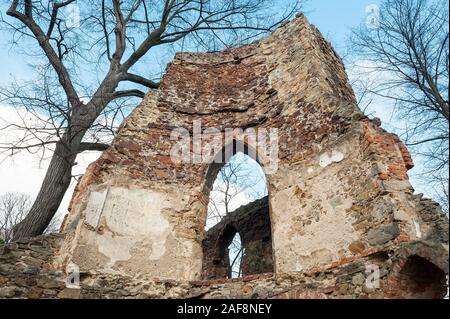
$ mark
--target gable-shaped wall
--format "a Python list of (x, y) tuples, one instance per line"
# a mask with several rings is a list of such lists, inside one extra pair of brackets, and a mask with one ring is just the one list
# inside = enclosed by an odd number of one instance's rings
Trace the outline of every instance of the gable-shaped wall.
[[(342, 262), (403, 241), (426, 240), (433, 230), (422, 217), (420, 206), (422, 202), (413, 196), (406, 172), (413, 165), (408, 152), (397, 137), (386, 132), (362, 115), (358, 108), (341, 60), (316, 29), (301, 16), (267, 37), (249, 45), (219, 53), (179, 54), (169, 66), (159, 89), (149, 93), (123, 124), (111, 147), (89, 168), (77, 187), (62, 230), (67, 234), (57, 261), (61, 266), (72, 261), (84, 271), (108, 272), (136, 276), (140, 274), (180, 280), (192, 280), (201, 278), (202, 262), (202, 244), (208, 199), (207, 177), (210, 166), (209, 162), (190, 163), (174, 161), (170, 154), (178, 140), (170, 139), (174, 129), (184, 128), (190, 137), (196, 132), (196, 123), (201, 123), (202, 129), (217, 128), (222, 136), (227, 128), (277, 129), (278, 142), (276, 166), (258, 145), (253, 148), (259, 152), (258, 159), (267, 175), (275, 273), (303, 271), (319, 266)], [(240, 132), (231, 137), (252, 146), (250, 141)], [(202, 143), (215, 140), (216, 134), (203, 135)], [(448, 237), (442, 236), (437, 240), (448, 246)], [(216, 146), (220, 149), (228, 144), (222, 139)], [(196, 148), (190, 145), (191, 156)], [(210, 159), (217, 155), (212, 151)]]

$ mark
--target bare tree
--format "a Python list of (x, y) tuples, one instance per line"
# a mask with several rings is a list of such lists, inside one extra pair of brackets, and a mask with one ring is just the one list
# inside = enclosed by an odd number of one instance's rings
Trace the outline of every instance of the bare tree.
[[(11, 30), (13, 44), (23, 43), (23, 52), (31, 56), (34, 67), (38, 69), (39, 81), (34, 80), (35, 86), (30, 91), (27, 85), (18, 85), (2, 92), (2, 100), (11, 105), (24, 107), (27, 114), (37, 118), (37, 126), (24, 122), (20, 128), (27, 131), (24, 137), (3, 147), (12, 152), (25, 149), (47, 148), (53, 152), (52, 158), (40, 190), (28, 215), (15, 229), (14, 238), (33, 236), (43, 232), (57, 210), (70, 182), (72, 168), (77, 154), (87, 150), (104, 150), (108, 145), (100, 140), (89, 140), (90, 132), (98, 127), (101, 131), (117, 122), (114, 118), (120, 117), (121, 109), (114, 104), (118, 99), (143, 98), (145, 90), (158, 88), (159, 82), (147, 72), (138, 72), (140, 62), (156, 65), (155, 58), (149, 60), (148, 51), (161, 52), (165, 47), (179, 43), (182, 48), (191, 47), (209, 50), (249, 41), (262, 34), (273, 30), (300, 8), (297, 0), (281, 6), (279, 1), (265, 0), (111, 0), (94, 1), (70, 0), (12, 0), (6, 13), (9, 18), (2, 18), (2, 25)], [(110, 123), (104, 123), (105, 117)]]
[(13, 227), (23, 220), (28, 212), (31, 204), (30, 196), (24, 194), (12, 193), (6, 193), (1, 195), (0, 196), (0, 239), (6, 243), (10, 242), (13, 238)]
[(402, 135), (405, 142), (424, 164), (422, 178), (437, 191), (436, 197), (443, 205), (444, 210), (448, 211), (448, 188), (449, 114), (448, 89), (449, 73), (449, 57), (448, 0), (384, 0), (380, 7), (378, 20), (373, 26), (362, 25), (354, 30), (350, 40), (354, 58), (364, 62), (367, 72), (362, 80), (364, 89), (375, 95), (393, 101), (398, 119), (406, 121), (407, 126)]

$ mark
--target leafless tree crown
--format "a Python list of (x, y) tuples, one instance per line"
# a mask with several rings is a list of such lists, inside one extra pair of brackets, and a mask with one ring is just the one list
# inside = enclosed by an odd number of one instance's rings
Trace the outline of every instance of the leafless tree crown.
[(0, 239), (7, 243), (11, 241), (13, 237), (13, 227), (24, 219), (31, 205), (31, 201), (29, 196), (24, 194), (10, 193), (6, 193), (1, 195), (0, 196)]
[(174, 48), (205, 50), (214, 50), (250, 41), (263, 33), (269, 32), (291, 17), (299, 9), (300, 1), (264, 0), (105, 0), (96, 1), (77, 0), (9, 0), (9, 10), (1, 18), (1, 25), (11, 31), (13, 45), (21, 44), (22, 52), (29, 57), (37, 78), (27, 83), (18, 81), (0, 91), (0, 102), (16, 107), (21, 121), (5, 125), (4, 129), (14, 129), (20, 132), (17, 138), (3, 143), (0, 148), (11, 154), (21, 150), (35, 151), (52, 150), (52, 158), (41, 188), (30, 212), (14, 233), (15, 238), (31, 236), (42, 233), (54, 215), (70, 183), (72, 167), (75, 163), (76, 154), (89, 150), (103, 150), (108, 147), (108, 141), (134, 102), (128, 99), (143, 98), (146, 90), (158, 88), (161, 72), (154, 74), (150, 71), (159, 68), (158, 57), (169, 57)]
[(370, 93), (394, 102), (397, 117), (406, 121), (407, 127), (403, 130), (402, 138), (415, 154), (423, 167), (422, 180), (436, 190), (436, 195), (448, 213), (448, 187), (449, 115), (448, 87), (449, 77), (449, 29), (448, 0), (385, 0), (380, 7), (377, 25), (369, 27), (365, 24), (354, 30), (350, 40), (353, 57), (366, 64), (367, 75), (359, 81), (362, 85), (361, 96)]

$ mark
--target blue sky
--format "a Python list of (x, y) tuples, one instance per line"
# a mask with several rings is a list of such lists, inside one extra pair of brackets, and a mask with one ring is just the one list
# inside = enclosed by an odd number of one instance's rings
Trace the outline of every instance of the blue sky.
[[(310, 0), (306, 4), (305, 9), (308, 19), (319, 28), (324, 35), (335, 47), (339, 52), (344, 45), (346, 37), (349, 31), (349, 27), (354, 27), (364, 20), (366, 16), (365, 7), (370, 4), (376, 4), (380, 1), (370, 0)], [(0, 59), (2, 62), (2, 70), (0, 74), (0, 85), (8, 84), (13, 78), (22, 79), (30, 79), (30, 71), (27, 65), (27, 57), (21, 55), (8, 44), (11, 39), (11, 34), (4, 31), (0, 30)], [(7, 7), (4, 2), (0, 6), (1, 13), (4, 18)]]
[(379, 4), (380, 1), (376, 0), (310, 0), (306, 5), (305, 9), (306, 15), (311, 23), (313, 23), (332, 44), (338, 52), (345, 44), (346, 38), (349, 33), (349, 29), (358, 25), (365, 20), (367, 14), (365, 10), (368, 5), (375, 4)]

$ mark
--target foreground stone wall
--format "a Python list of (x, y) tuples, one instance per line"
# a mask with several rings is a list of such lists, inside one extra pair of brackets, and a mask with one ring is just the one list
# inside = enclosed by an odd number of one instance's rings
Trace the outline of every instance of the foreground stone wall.
[[(322, 298), (443, 298), (446, 293), (444, 269), (448, 269), (448, 259), (436, 253), (439, 249), (420, 242), (409, 242), (398, 245), (396, 249), (373, 250), (365, 255), (323, 267), (318, 267), (308, 272), (278, 273), (261, 274), (235, 279), (226, 279), (195, 281), (168, 280), (144, 276), (125, 276), (92, 272), (80, 273), (80, 288), (66, 288), (67, 277), (73, 275), (52, 267), (51, 261), (62, 240), (61, 235), (51, 235), (0, 247), (0, 298), (57, 298), (61, 299), (94, 298), (130, 298), (139, 299), (162, 298), (273, 298), (282, 299), (295, 298), (299, 299)], [(367, 285), (376, 266), (381, 279), (378, 284)]]
[(203, 243), (203, 250), (202, 279), (210, 279), (231, 278), (230, 273), (229, 251), (228, 248), (236, 233), (240, 233), (241, 243), (244, 253), (241, 259), (240, 269), (243, 276), (273, 272), (273, 267), (272, 244), (268, 197), (264, 197), (260, 199), (243, 206), (223, 217), (220, 222), (215, 225), (207, 231)]

